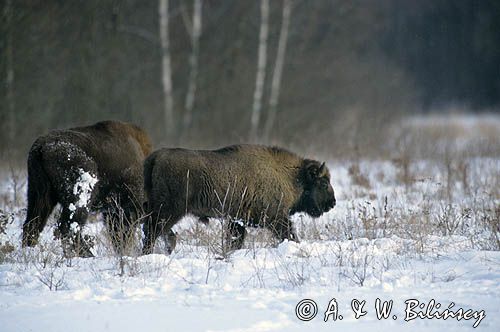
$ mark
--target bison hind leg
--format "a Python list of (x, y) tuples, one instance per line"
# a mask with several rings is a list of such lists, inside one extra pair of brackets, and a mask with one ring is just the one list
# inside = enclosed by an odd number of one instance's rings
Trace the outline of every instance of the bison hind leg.
[(152, 254), (154, 249), (154, 247), (156, 240), (160, 235), (161, 231), (157, 228), (159, 228), (157, 223), (153, 221), (151, 216), (149, 216), (146, 220), (143, 226), (143, 231), (144, 235), (142, 253), (144, 255)]
[[(171, 254), (175, 248), (177, 242), (176, 235), (173, 231), (172, 226), (181, 218), (169, 218), (168, 220), (162, 219), (155, 219), (150, 215), (146, 220), (143, 226), (144, 237), (142, 255), (152, 254), (154, 249), (155, 243), (158, 237), (162, 235), (166, 245), (167, 254)], [(175, 220), (175, 222), (167, 222), (170, 220)]]
[(131, 252), (134, 246), (134, 231), (137, 220), (133, 215), (119, 206), (118, 207), (110, 208), (103, 213), (105, 222), (111, 242), (115, 251), (119, 255), (125, 255)]
[(28, 203), (26, 220), (23, 225), (22, 240), (22, 245), (31, 247), (37, 244), (39, 236), (46, 224), (48, 218), (57, 203), (50, 193), (44, 193), (42, 198), (39, 193), (34, 192), (34, 189), (30, 189), (30, 185), (28, 185)]
[(92, 257), (94, 256), (91, 251), (93, 244), (93, 239), (89, 236), (83, 236), (81, 232), (88, 216), (88, 211), (86, 208), (82, 207), (75, 208), (73, 204), (68, 207), (63, 207), (58, 223), (57, 236), (60, 237), (62, 243), (65, 256), (70, 257), (76, 256), (81, 257)]
[(58, 234), (61, 239), (66, 256), (93, 257), (91, 250), (94, 242), (92, 236), (82, 236), (82, 229), (86, 223), (90, 211), (96, 199), (98, 190), (96, 186), (97, 180), (96, 172), (94, 167), (88, 167), (94, 165), (86, 165), (87, 167), (72, 168), (67, 174), (66, 181), (61, 181), (60, 186), (66, 189), (59, 192), (59, 200), (63, 208), (58, 223)]
[(171, 228), (170, 230), (163, 234), (163, 238), (165, 242), (166, 246), (166, 250), (169, 255), (172, 253), (176, 246), (177, 241), (177, 237), (175, 233)]
[(28, 169), (27, 212), (26, 219), (23, 225), (22, 242), (22, 246), (34, 246), (38, 241), (39, 235), (42, 231), (50, 214), (57, 203), (51, 183), (50, 179), (42, 165), (42, 155), (39, 148), (33, 148), (30, 152), (28, 158)]
[(229, 250), (234, 250), (241, 249), (243, 245), (245, 238), (247, 234), (247, 231), (242, 221), (238, 220), (234, 221), (229, 221), (227, 227), (228, 232), (227, 235), (227, 241)]

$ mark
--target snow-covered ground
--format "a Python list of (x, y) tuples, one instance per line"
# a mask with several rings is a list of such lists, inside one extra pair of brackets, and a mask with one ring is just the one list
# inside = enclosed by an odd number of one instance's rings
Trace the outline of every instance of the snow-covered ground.
[[(157, 254), (131, 259), (129, 263), (133, 271), (122, 277), (118, 275), (118, 261), (111, 258), (73, 259), (69, 267), (65, 261), (61, 266), (43, 268), (35, 264), (13, 263), (0, 265), (1, 302), (0, 319), (2, 331), (180, 331), (273, 331), (332, 330), (333, 326), (347, 330), (370, 328), (377, 330), (424, 330), (434, 331), (471, 329), (477, 318), (468, 321), (416, 319), (405, 323), (405, 300), (416, 299), (426, 303), (434, 298), (445, 310), (451, 302), (455, 303), (454, 311), (459, 308), (485, 312), (486, 316), (479, 324), (479, 330), (496, 331), (500, 325), (500, 252), (471, 250), (467, 239), (457, 236), (446, 238), (428, 238), (429, 250), (420, 255), (407, 254), (413, 245), (411, 241), (395, 237), (375, 240), (359, 239), (351, 241), (322, 241), (297, 243), (284, 243), (276, 248), (237, 251), (226, 261), (207, 258), (205, 248), (185, 248), (171, 257)], [(312, 299), (318, 304), (317, 317), (307, 322), (300, 321), (295, 314), (296, 304), (303, 299)], [(390, 318), (378, 322), (374, 308), (376, 298), (394, 302)], [(324, 322), (324, 313), (331, 298), (336, 299), (342, 320)], [(367, 315), (356, 320), (350, 304), (353, 299), (365, 300)], [(52, 272), (56, 283), (63, 280), (59, 291), (51, 291), (41, 282), (47, 280)], [(366, 278), (360, 287), (365, 271)], [(395, 313), (397, 320), (391, 318)]]
[[(338, 203), (334, 210), (315, 220), (303, 215), (293, 216), (302, 243), (286, 242), (277, 245), (266, 231), (254, 230), (243, 248), (226, 256), (219, 249), (220, 220), (213, 220), (206, 226), (186, 217), (177, 229), (180, 238), (178, 246), (171, 256), (164, 255), (161, 242), (153, 255), (116, 258), (107, 242), (104, 229), (97, 215), (84, 231), (97, 237), (94, 258), (64, 259), (59, 241), (53, 240), (54, 220), (50, 221), (42, 235), (41, 245), (30, 249), (20, 249), (21, 227), (25, 212), (23, 176), (17, 178), (8, 172), (2, 173), (0, 181), (0, 224), (5, 227), (0, 240), (0, 331), (331, 331), (335, 329), (350, 330), (418, 331), (469, 330), (476, 324), (479, 331), (498, 331), (500, 326), (500, 160), (496, 158), (477, 158), (469, 157), (443, 160), (331, 161), (329, 165)], [(427, 306), (432, 299), (441, 306), (428, 310), (432, 316), (447, 309), (468, 319), (418, 318), (406, 321), (417, 309), (407, 309), (405, 301), (415, 299)], [(394, 302), (388, 319), (377, 320), (375, 305), (377, 299)], [(332, 314), (324, 321), (326, 311), (337, 303), (337, 321)], [(356, 320), (353, 308), (368, 312)], [(302, 318), (312, 318), (308, 321), (298, 320), (297, 311)]]

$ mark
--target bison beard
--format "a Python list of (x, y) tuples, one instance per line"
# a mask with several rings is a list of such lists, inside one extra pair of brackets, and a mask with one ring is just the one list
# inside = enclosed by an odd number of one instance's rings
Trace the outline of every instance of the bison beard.
[[(89, 212), (93, 210), (100, 210), (105, 214), (112, 241), (117, 251), (123, 250), (124, 241), (128, 238), (130, 227), (136, 207), (142, 207), (143, 193), (142, 162), (151, 151), (151, 143), (147, 134), (140, 128), (132, 124), (113, 121), (103, 121), (90, 126), (74, 128), (66, 130), (56, 130), (38, 138), (31, 147), (28, 158), (28, 204), (26, 221), (23, 226), (23, 246), (32, 246), (36, 244), (50, 214), (57, 203), (61, 204), (62, 210), (58, 223), (57, 235), (61, 237), (66, 255), (92, 256), (89, 245), (82, 237), (80, 230), (85, 223)], [(125, 222), (118, 226), (118, 219)], [(122, 218), (117, 217), (123, 211)]]
[(205, 222), (209, 218), (221, 217), (228, 220), (228, 237), (229, 249), (241, 249), (246, 234), (245, 225), (259, 226), (267, 228), (280, 240), (288, 239), (297, 241), (289, 216), (296, 212), (304, 212), (314, 217), (318, 217), (335, 206), (335, 197), (327, 167), (318, 161), (302, 158), (284, 149), (254, 145), (236, 145), (213, 151), (197, 151), (181, 149), (165, 149), (157, 150), (146, 159), (144, 166), (144, 178), (150, 216), (144, 224), (144, 239), (143, 254), (152, 253), (157, 237), (168, 234), (169, 250), (172, 251), (175, 245), (175, 235), (171, 229), (185, 214), (193, 214)]

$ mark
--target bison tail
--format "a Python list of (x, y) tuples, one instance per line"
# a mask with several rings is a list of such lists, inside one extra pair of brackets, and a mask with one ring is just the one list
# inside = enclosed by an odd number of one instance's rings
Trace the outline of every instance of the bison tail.
[(28, 170), (28, 203), (26, 220), (23, 226), (23, 238), (22, 242), (23, 246), (32, 246), (36, 244), (40, 233), (43, 229), (49, 216), (57, 202), (54, 199), (52, 190), (50, 180), (43, 167), (42, 152), (40, 146), (34, 146), (29, 153), (27, 166)]
[(149, 201), (149, 196), (151, 192), (152, 188), (152, 174), (156, 159), (156, 153), (154, 153), (147, 157), (144, 163), (144, 187), (146, 195), (147, 200)]

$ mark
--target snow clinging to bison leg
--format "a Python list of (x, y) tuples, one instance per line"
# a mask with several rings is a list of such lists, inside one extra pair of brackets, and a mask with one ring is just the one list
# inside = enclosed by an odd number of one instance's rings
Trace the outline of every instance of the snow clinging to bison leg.
[(77, 198), (75, 204), (71, 203), (68, 208), (72, 212), (69, 219), (72, 219), (77, 208), (83, 207), (89, 210), (88, 205), (90, 201), (92, 194), (93, 189), (96, 184), (98, 180), (96, 176), (80, 168), (79, 170), (80, 176), (77, 181), (73, 187), (73, 193)]

